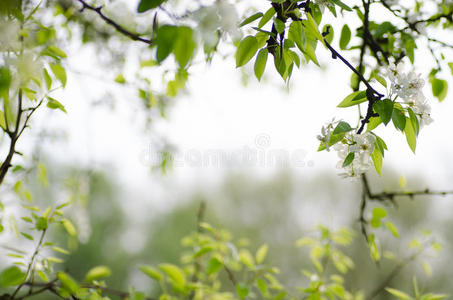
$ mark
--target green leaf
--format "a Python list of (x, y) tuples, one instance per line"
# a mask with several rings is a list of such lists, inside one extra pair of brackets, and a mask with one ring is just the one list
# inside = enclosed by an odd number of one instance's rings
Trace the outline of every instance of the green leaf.
[(407, 110), (409, 114), (412, 125), (415, 130), (416, 135), (418, 135), (420, 127), (418, 118), (417, 117), (411, 108), (407, 108)]
[(185, 286), (186, 280), (185, 275), (183, 271), (178, 267), (174, 265), (170, 264), (160, 264), (159, 267), (171, 280), (173, 283), (181, 287)]
[(344, 133), (348, 132), (352, 130), (351, 126), (346, 122), (342, 121), (341, 120), (335, 128), (332, 134), (334, 135), (342, 133)]
[(77, 232), (74, 226), (71, 221), (67, 219), (63, 219), (61, 222), (63, 226), (69, 235), (74, 236), (78, 235), (77, 234)]
[(68, 292), (73, 295), (78, 295), (80, 288), (78, 284), (71, 276), (67, 274), (62, 272), (58, 272), (57, 275), (57, 277), (61, 283), (62, 287)]
[(274, 21), (275, 28), (279, 34), (282, 34), (285, 30), (285, 23), (281, 20), (279, 18), (275, 18)]
[(439, 102), (441, 102), (446, 98), (448, 91), (448, 83), (446, 80), (435, 78), (434, 78), (430, 80), (432, 85), (432, 92), (434, 97), (438, 98)]
[(67, 58), (67, 56), (65, 52), (59, 48), (53, 45), (52, 45), (48, 47), (41, 52), (41, 55), (44, 55), (49, 56), (58, 60), (65, 58)]
[(331, 0), (331, 2), (332, 2), (343, 9), (348, 11), (352, 11), (352, 9), (347, 5), (341, 1), (339, 0)]
[(194, 253), (193, 257), (195, 258), (200, 257), (206, 254), (207, 253), (211, 252), (214, 248), (212, 246), (208, 245), (203, 247), (195, 253)]
[(324, 37), (326, 41), (330, 44), (332, 43), (334, 37), (334, 33), (333, 28), (331, 25), (327, 24), (323, 26), (323, 32), (326, 32), (327, 28), (329, 28), (329, 33)]
[(345, 50), (347, 47), (350, 41), (351, 37), (351, 31), (348, 25), (346, 23), (342, 28), (341, 32), (340, 37), (339, 45), (341, 50)]
[(223, 268), (223, 263), (217, 258), (216, 257), (212, 257), (208, 262), (207, 266), (206, 267), (206, 271), (207, 275), (211, 275), (216, 273), (221, 270), (222, 266)]
[(44, 68), (43, 71), (44, 77), (46, 84), (47, 90), (50, 90), (51, 88), (52, 83), (52, 79), (46, 68)]
[(163, 277), (159, 270), (156, 269), (156, 268), (149, 266), (144, 265), (139, 267), (140, 270), (149, 277), (157, 281), (163, 280), (162, 279)]
[(64, 112), (64, 113), (68, 113), (67, 112), (63, 104), (62, 104), (57, 100), (56, 99), (49, 96), (47, 96), (48, 101), (46, 106), (49, 108), (54, 109), (58, 109)]
[(126, 80), (123, 74), (119, 74), (115, 77), (114, 81), (120, 84), (125, 84), (126, 82)]
[(67, 81), (67, 77), (65, 68), (59, 64), (51, 64), (50, 67), (57, 80), (59, 80), (63, 86), (64, 88), (66, 85)]
[(257, 264), (261, 264), (264, 260), (267, 254), (268, 250), (268, 245), (264, 244), (257, 250), (256, 257), (256, 262)]
[(36, 228), (39, 232), (40, 231), (44, 230), (48, 228), (48, 223), (47, 219), (43, 217), (39, 217), (36, 222)]
[(385, 223), (387, 227), (395, 237), (399, 238), (399, 235), (397, 227), (392, 223), (389, 221), (388, 221)]
[(373, 161), (373, 163), (378, 174), (381, 176), (382, 168), (382, 154), (378, 148), (376, 147), (375, 147), (371, 155), (371, 157)]
[(254, 67), (254, 71), (256, 78), (260, 81), (264, 72), (266, 66), (268, 54), (268, 52), (267, 48), (264, 48), (259, 51), (257, 56), (256, 59)]
[(137, 12), (142, 13), (155, 8), (162, 4), (162, 3), (166, 1), (167, 0), (141, 0), (138, 6), (137, 11)]
[(371, 256), (374, 261), (379, 261), (381, 257), (376, 241), (375, 235), (374, 234), (370, 234), (368, 241), (370, 253)]
[(98, 279), (108, 277), (111, 275), (111, 271), (108, 267), (104, 266), (96, 266), (88, 271), (85, 277), (85, 281), (87, 282), (91, 282)]
[[(330, 139), (327, 143), (329, 147), (339, 142), (344, 138), (345, 134), (343, 133), (336, 135), (331, 135)], [(318, 148), (317, 152), (318, 151), (322, 151), (326, 149), (326, 145), (323, 141)]]
[(449, 62), (451, 63), (448, 63), (448, 65), (451, 71), (452, 76), (453, 74), (453, 62)]
[(249, 288), (246, 284), (240, 283), (236, 285), (236, 291), (240, 299), (244, 299), (248, 296), (249, 292)]
[(414, 49), (417, 48), (415, 41), (412, 36), (408, 35), (405, 35), (406, 39), (404, 43), (404, 48), (405, 46), (406, 53), (411, 63), (414, 64), (415, 58), (415, 54)]
[(306, 44), (305, 48), (303, 52), (307, 59), (307, 61), (312, 60), (315, 64), (319, 66), (316, 55), (314, 46), (312, 44), (309, 40)]
[(12, 266), (5, 269), (4, 269), (0, 275), (0, 286), (4, 287), (15, 286), (21, 284), (26, 278), (25, 279), (26, 274), (22, 272), (20, 268), (16, 266)]
[(406, 122), (404, 132), (405, 133), (407, 142), (412, 151), (415, 153), (416, 147), (416, 139), (417, 135), (416, 134), (415, 129), (412, 124), (412, 122), (408, 119), (410, 121)]
[(271, 8), (267, 10), (261, 19), (258, 25), (258, 28), (261, 28), (270, 21), (276, 12), (274, 8), (272, 6)]
[(247, 18), (243, 21), (240, 23), (239, 27), (242, 27), (262, 17), (264, 13), (258, 12)]
[(55, 246), (51, 248), (53, 249), (53, 250), (60, 253), (67, 255), (71, 254), (70, 253), (70, 252), (60, 247)]
[(399, 299), (406, 300), (412, 300), (412, 297), (411, 297), (407, 294), (401, 291), (391, 288), (385, 288), (385, 290), (391, 294)]
[(343, 108), (353, 106), (364, 102), (367, 101), (366, 92), (367, 91), (357, 91), (352, 93), (345, 98), (344, 97), (343, 101), (338, 104), (337, 107), (339, 107)]
[(345, 159), (342, 166), (343, 168), (349, 165), (353, 162), (355, 155), (355, 153), (354, 152), (350, 152)]
[(395, 127), (396, 128), (402, 131), (404, 131), (404, 130), (406, 126), (406, 118), (403, 110), (394, 106), (394, 108), (392, 114), (392, 120)]
[(11, 74), (8, 68), (4, 67), (0, 67), (0, 98), (6, 93), (8, 92), (11, 82), (12, 79)]
[(385, 99), (380, 101), (375, 102), (373, 108), (374, 106), (375, 111), (378, 113), (380, 118), (385, 125), (387, 125), (391, 119), (393, 110), (394, 102), (389, 99)]
[(303, 27), (301, 22), (292, 22), (289, 28), (288, 33), (288, 38), (294, 42), (295, 42), (300, 51), (305, 51), (305, 48), (303, 38), (303, 36), (305, 40), (304, 34)]
[(0, 112), (0, 126), (2, 129), (6, 129), (6, 123), (3, 111), (1, 109)]
[(34, 239), (32, 235), (31, 237), (31, 235), (24, 232), (20, 232), (22, 235), (23, 236), (29, 240), (33, 241)]
[(236, 61), (236, 67), (239, 67), (244, 65), (254, 56), (258, 49), (258, 42), (255, 36), (246, 36), (239, 44), (235, 55)]
[(193, 30), (189, 27), (185, 26), (180, 26), (177, 31), (178, 31), (176, 40), (174, 41), (173, 50), (175, 57), (176, 62), (178, 63), (181, 68), (185, 67), (193, 56), (196, 46)]
[(373, 130), (379, 126), (382, 122), (382, 121), (380, 117), (371, 117), (368, 123), (367, 124), (367, 130), (365, 131), (369, 132)]
[(320, 32), (319, 32), (317, 24), (310, 13), (306, 13), (308, 22), (304, 23), (307, 25), (307, 30), (312, 33), (315, 37), (317, 39), (324, 43), (324, 40)]
[(387, 216), (387, 212), (384, 208), (380, 207), (375, 207), (372, 212), (372, 216), (373, 218), (377, 218), (381, 219), (386, 217)]
[(164, 25), (157, 28), (156, 39), (156, 43), (157, 47), (156, 54), (156, 60), (160, 63), (166, 59), (170, 54), (173, 50), (174, 44), (178, 37), (178, 29), (176, 26), (168, 25)]

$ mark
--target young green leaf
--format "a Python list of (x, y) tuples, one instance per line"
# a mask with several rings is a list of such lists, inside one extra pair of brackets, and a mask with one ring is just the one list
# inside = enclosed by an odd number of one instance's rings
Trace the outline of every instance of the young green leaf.
[(357, 91), (352, 93), (345, 98), (344, 97), (343, 101), (338, 104), (337, 107), (339, 107), (343, 108), (353, 106), (364, 102), (367, 101), (366, 92), (367, 91)]
[(66, 86), (67, 78), (66, 71), (64, 67), (63, 67), (59, 64), (51, 64), (50, 67), (52, 71), (56, 78), (60, 81), (64, 88)]
[(265, 12), (265, 13), (261, 19), (258, 25), (258, 28), (261, 28), (270, 21), (276, 12), (274, 8), (272, 7)]
[(348, 25), (346, 23), (342, 28), (341, 32), (340, 37), (339, 45), (341, 50), (345, 50), (347, 47), (350, 41), (351, 37), (351, 31)]
[(403, 110), (394, 106), (394, 108), (392, 114), (392, 120), (395, 127), (396, 128), (402, 131), (404, 131), (406, 124), (406, 118)]
[(64, 106), (64, 105), (54, 98), (47, 96), (48, 101), (47, 103), (47, 107), (53, 109), (58, 109), (64, 112), (64, 113), (68, 113), (67, 112)]
[(243, 21), (240, 23), (239, 27), (242, 27), (262, 17), (264, 13), (258, 12), (247, 18)]
[(5, 269), (4, 269), (0, 275), (0, 286), (4, 287), (15, 286), (21, 284), (25, 279), (25, 273), (22, 272), (20, 268), (16, 266), (12, 266)]
[(163, 277), (163, 276), (160, 271), (153, 267), (144, 265), (139, 267), (140, 270), (149, 277), (157, 281), (160, 281)]
[(255, 36), (246, 36), (240, 43), (237, 48), (236, 55), (235, 54), (236, 62), (236, 67), (239, 67), (244, 65), (254, 56), (258, 49), (258, 42)]
[(185, 275), (183, 271), (178, 267), (174, 265), (170, 264), (160, 264), (159, 267), (171, 280), (173, 283), (181, 287), (185, 286), (186, 280)]
[(341, 120), (335, 128), (332, 134), (334, 135), (342, 133), (344, 133), (348, 132), (352, 130), (351, 125), (350, 127), (349, 123), (342, 121)]
[(257, 56), (256, 59), (254, 67), (254, 71), (256, 78), (260, 81), (264, 72), (266, 65), (267, 62), (268, 52), (267, 48), (264, 48), (259, 51)]
[(349, 165), (353, 162), (355, 155), (355, 153), (354, 152), (350, 152), (346, 157), (343, 163), (342, 167), (345, 167)]
[(420, 127), (418, 118), (417, 117), (411, 108), (407, 108), (407, 110), (409, 114), (412, 125), (415, 130), (416, 135), (418, 135)]
[(275, 18), (274, 20), (274, 24), (276, 29), (278, 33), (282, 34), (285, 30), (285, 23), (281, 20), (279, 18)]
[(246, 284), (240, 283), (239, 282), (236, 286), (236, 291), (240, 299), (244, 299), (248, 296), (249, 292), (249, 288)]
[(206, 267), (206, 271), (207, 275), (211, 275), (216, 273), (220, 271), (222, 269), (223, 265), (223, 264), (218, 258), (214, 257), (212, 257), (208, 262), (207, 266)]
[(416, 147), (416, 137), (417, 137), (415, 129), (413, 126), (411, 121), (409, 120), (411, 119), (406, 119), (408, 120), (405, 125), (404, 134), (405, 132), (407, 142), (412, 151), (415, 153)]
[(371, 155), (372, 160), (376, 170), (379, 175), (380, 176), (381, 176), (382, 168), (382, 154), (378, 148), (376, 147), (375, 147)]
[(379, 115), (380, 118), (385, 125), (387, 125), (391, 119), (393, 110), (394, 102), (389, 99), (383, 99), (385, 100), (377, 101), (373, 106), (375, 110)]
[(445, 80), (436, 78), (432, 78), (434, 79), (431, 79), (432, 89), (433, 96), (434, 96), (441, 102), (446, 98), (448, 91), (448, 82)]
[(162, 4), (162, 3), (166, 1), (167, 0), (141, 0), (138, 6), (137, 11), (137, 12), (142, 13), (155, 8)]
[(411, 297), (407, 294), (401, 291), (391, 288), (385, 288), (385, 290), (391, 294), (399, 299), (406, 300), (412, 300), (412, 297)]
[(98, 279), (108, 277), (111, 275), (111, 271), (108, 267), (104, 266), (98, 266), (93, 268), (88, 271), (85, 277), (85, 281), (87, 282), (91, 282)]
[(341, 1), (339, 0), (331, 0), (331, 2), (332, 2), (336, 5), (347, 11), (352, 11), (352, 9), (347, 5)]

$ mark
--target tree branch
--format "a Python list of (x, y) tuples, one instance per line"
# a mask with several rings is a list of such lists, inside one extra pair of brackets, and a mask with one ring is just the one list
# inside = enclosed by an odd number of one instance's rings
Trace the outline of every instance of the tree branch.
[(367, 300), (371, 300), (373, 299), (381, 293), (391, 282), (405, 267), (416, 259), (424, 250), (424, 248), (420, 248), (417, 252), (408, 257), (396, 265), (393, 269), (383, 281), (379, 285), (366, 299)]
[(82, 8), (79, 10), (82, 12), (86, 9), (93, 11), (99, 15), (107, 24), (113, 27), (119, 32), (124, 35), (135, 41), (139, 41), (145, 43), (149, 45), (150, 45), (154, 44), (152, 39), (147, 39), (140, 36), (139, 34), (131, 32), (120, 25), (113, 20), (106, 16), (102, 11), (102, 6), (95, 7), (90, 5), (86, 2), (83, 0), (77, 0), (78, 2), (82, 4)]

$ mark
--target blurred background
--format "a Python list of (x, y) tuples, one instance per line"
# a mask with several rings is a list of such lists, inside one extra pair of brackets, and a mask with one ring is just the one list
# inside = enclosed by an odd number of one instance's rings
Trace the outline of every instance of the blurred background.
[[(41, 111), (19, 145), (20, 151), (26, 153), (23, 163), (32, 166), (40, 163), (46, 166), (49, 188), (38, 183), (39, 171), (35, 168), (24, 177), (37, 203), (42, 207), (72, 199), (74, 204), (67, 212), (79, 232), (78, 239), (68, 239), (65, 246), (72, 251), (62, 266), (77, 278), (82, 278), (94, 265), (108, 265), (112, 270), (109, 285), (126, 291), (129, 283), (144, 291), (150, 291), (149, 280), (134, 266), (164, 262), (178, 263), (183, 248), (180, 242), (183, 237), (196, 229), (198, 207), (202, 201), (207, 204), (205, 221), (231, 231), (237, 241), (249, 244), (252, 250), (267, 242), (269, 246), (269, 261), (281, 269), (280, 280), (293, 287), (304, 281), (300, 270), (311, 267), (307, 254), (295, 246), (296, 239), (311, 233), (319, 223), (335, 230), (346, 225), (356, 230), (356, 239), (348, 251), (358, 266), (347, 275), (348, 286), (370, 292), (392, 270), (394, 263), (387, 260), (376, 266), (372, 261), (358, 226), (361, 182), (340, 178), (336, 166), (338, 159), (335, 152), (317, 152), (320, 127), (334, 117), (353, 123), (357, 121), (357, 111), (335, 107), (349, 92), (350, 73), (342, 64), (332, 60), (328, 52), (318, 49), (321, 68), (310, 64), (294, 71), (290, 84), (286, 85), (270, 67), (261, 82), (256, 82), (250, 66), (244, 70), (235, 69), (231, 55), (234, 48), (225, 47), (226, 60), (219, 54), (207, 66), (202, 60), (192, 68), (186, 89), (177, 98), (159, 97), (157, 107), (149, 107), (137, 89), (137, 63), (143, 56), (142, 49), (132, 45), (120, 49), (118, 39), (85, 44), (75, 37), (67, 46), (68, 87), (56, 96), (66, 107), (68, 114)], [(369, 176), (373, 192), (400, 190), (451, 190), (453, 174), (451, 127), (452, 92), (442, 104), (435, 101), (428, 86), (424, 94), (431, 98), (433, 123), (420, 132), (416, 156), (411, 152), (403, 136), (391, 128), (383, 128), (377, 132), (389, 145), (381, 178), (371, 171)], [(413, 275), (417, 274), (421, 286), (438, 292), (453, 293), (451, 282), (453, 272), (449, 266), (453, 242), (452, 225), (453, 197), (422, 196), (413, 198), (396, 198), (396, 206), (387, 203), (391, 220), (399, 227), (401, 239), (397, 240), (387, 232), (377, 230), (383, 247), (405, 257), (408, 242), (425, 230), (432, 230), (434, 238), (445, 247), (437, 257), (424, 257), (407, 266), (391, 284), (409, 290)], [(2, 201), (7, 205), (14, 203), (12, 181), (1, 189)], [(139, 79), (146, 77), (159, 88), (161, 72), (151, 69), (142, 71)], [(14, 233), (5, 233), (0, 242), (0, 252), (5, 252)], [(428, 74), (427, 61), (418, 58), (417, 72)], [(113, 79), (123, 73), (127, 83), (115, 83)], [(83, 29), (73, 28), (73, 34), (83, 36)], [(431, 277), (423, 265), (424, 261), (431, 265)], [(19, 247), (33, 247), (33, 242), (25, 241)], [(52, 238), (58, 239), (63, 233), (55, 231)], [(0, 265), (9, 260), (1, 255)], [(348, 52), (347, 56), (352, 59), (356, 53)]]

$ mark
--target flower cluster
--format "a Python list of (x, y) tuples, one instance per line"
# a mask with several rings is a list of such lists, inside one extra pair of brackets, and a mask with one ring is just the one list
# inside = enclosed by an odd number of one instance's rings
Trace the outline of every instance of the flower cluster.
[(317, 138), (325, 147), (327, 151), (330, 151), (329, 146), (329, 142), (331, 138), (332, 133), (335, 127), (335, 125), (339, 122), (332, 119), (332, 121), (321, 127), (321, 134), (317, 136)]
[(428, 125), (433, 121), (430, 115), (431, 108), (427, 102), (426, 98), (423, 93), (422, 89), (425, 83), (423, 79), (420, 78), (420, 74), (417, 74), (413, 71), (406, 73), (403, 70), (404, 66), (401, 62), (396, 65), (394, 63), (390, 63), (387, 69), (387, 76), (391, 83), (390, 94), (390, 98), (395, 95), (403, 100), (403, 102), (409, 106), (419, 118), (420, 125)]
[(20, 43), (19, 39), (20, 35), (20, 23), (15, 20), (9, 20), (0, 18), (0, 29), (1, 27), (0, 36), (0, 51), (17, 51), (20, 47)]
[(374, 150), (376, 138), (372, 133), (368, 132), (360, 134), (349, 132), (341, 142), (335, 144), (333, 147), (337, 152), (340, 159), (337, 165), (337, 168), (343, 168), (345, 173), (338, 174), (343, 177), (358, 177), (369, 170), (373, 165), (371, 154)]
[(235, 6), (226, 1), (220, 0), (222, 1), (216, 1), (212, 6), (203, 6), (194, 13), (194, 17), (198, 22), (198, 28), (200, 31), (201, 37), (206, 45), (211, 47), (215, 46), (218, 41), (218, 35), (217, 30), (220, 29), (224, 32), (226, 32), (234, 39), (240, 38), (240, 32), (238, 29), (239, 18)]
[(315, 0), (314, 2), (318, 5), (322, 13), (324, 13), (325, 8), (328, 7), (332, 7), (334, 6), (330, 0)]

